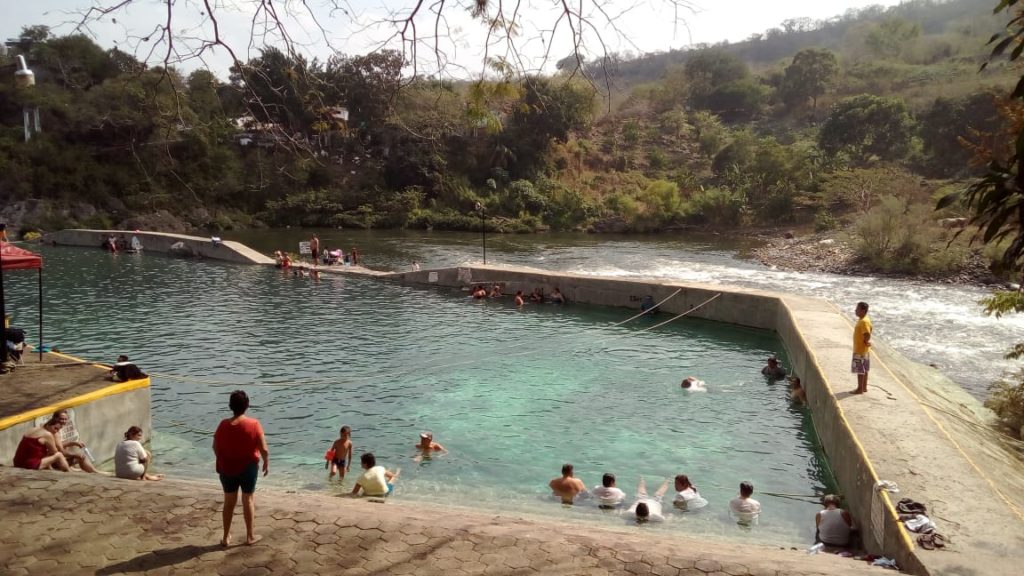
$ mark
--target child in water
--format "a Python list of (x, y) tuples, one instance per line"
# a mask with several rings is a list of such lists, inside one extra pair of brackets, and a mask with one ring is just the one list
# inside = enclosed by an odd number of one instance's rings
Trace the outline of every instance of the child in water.
[(330, 474), (329, 479), (333, 479), (336, 473), (339, 475), (339, 479), (343, 480), (350, 467), (352, 458), (352, 443), (350, 439), (351, 428), (347, 425), (341, 427), (339, 437), (333, 444), (328, 452), (329, 458)]

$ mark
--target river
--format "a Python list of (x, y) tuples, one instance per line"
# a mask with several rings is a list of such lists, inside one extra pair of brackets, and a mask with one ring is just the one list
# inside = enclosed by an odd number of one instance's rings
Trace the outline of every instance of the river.
[[(825, 298), (852, 316), (855, 304), (862, 300), (870, 303), (875, 335), (915, 362), (934, 365), (978, 399), (988, 397), (988, 386), (1019, 365), (1002, 357), (1012, 344), (1024, 339), (1024, 316), (986, 317), (977, 302), (990, 292), (978, 287), (869, 276), (853, 277), (833, 274), (772, 269), (748, 259), (754, 240), (735, 240), (716, 235), (596, 235), (555, 233), (536, 235), (486, 235), (488, 265), (510, 265), (601, 276), (689, 281), (748, 287)], [(482, 239), (480, 234), (447, 232), (316, 230), (324, 247), (358, 248), (367, 267), (401, 271), (417, 260), (423, 268), (482, 263)], [(278, 248), (298, 252), (298, 242), (309, 238), (313, 231), (293, 229), (224, 234), (225, 238), (236, 239), (268, 253)]]

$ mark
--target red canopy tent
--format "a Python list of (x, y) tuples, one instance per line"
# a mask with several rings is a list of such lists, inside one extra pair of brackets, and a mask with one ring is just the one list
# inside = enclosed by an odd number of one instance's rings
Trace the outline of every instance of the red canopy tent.
[[(0, 316), (6, 323), (6, 307), (3, 283), (3, 272), (9, 270), (23, 270), (36, 269), (39, 273), (38, 290), (39, 312), (39, 348), (40, 360), (42, 360), (43, 325), (42, 320), (42, 257), (39, 255), (6, 242), (0, 240)], [(8, 353), (5, 334), (4, 341), (0, 347), (0, 360), (6, 362), (8, 358)]]

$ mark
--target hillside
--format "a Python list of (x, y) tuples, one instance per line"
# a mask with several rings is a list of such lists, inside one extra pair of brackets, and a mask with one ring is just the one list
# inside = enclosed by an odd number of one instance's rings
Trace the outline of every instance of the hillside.
[[(480, 229), (479, 205), (489, 230), (515, 232), (555, 229), (632, 232), (795, 226), (827, 230), (849, 228), (873, 267), (911, 271), (955, 270), (968, 254), (962, 245), (943, 251), (949, 234), (935, 227), (936, 217), (959, 216), (957, 208), (933, 214), (934, 197), (972, 175), (970, 141), (995, 154), (1004, 148), (995, 136), (1006, 122), (993, 96), (1016, 81), (1017, 72), (998, 61), (979, 74), (989, 37), (1004, 26), (1007, 14), (992, 15), (989, 2), (916, 0), (890, 9), (871, 8), (819, 22), (795, 19), (745, 42), (615, 60), (610, 94), (565, 72), (552, 77), (515, 77), (497, 62), (492, 78), (464, 84), (405, 78), (403, 55), (390, 51), (312, 61), (272, 46), (233, 70), (227, 84), (203, 69), (185, 77), (175, 70), (148, 66), (117, 50), (104, 50), (84, 36), (54, 37), (43, 27), (30, 27), (4, 66), (13, 73), (15, 54), (24, 54), (36, 72), (35, 88), (14, 87), (12, 74), (0, 74), (0, 192), (5, 218), (23, 230), (72, 226), (224, 229), (268, 225)], [(38, 109), (44, 130), (25, 143), (19, 120), (23, 108)], [(916, 231), (876, 246), (864, 238), (894, 231), (873, 229), (879, 219)]]

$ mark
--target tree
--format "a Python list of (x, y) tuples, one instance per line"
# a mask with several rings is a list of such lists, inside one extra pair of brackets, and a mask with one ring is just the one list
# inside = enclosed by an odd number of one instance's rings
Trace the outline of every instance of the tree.
[(582, 129), (589, 125), (593, 115), (593, 90), (588, 86), (573, 82), (560, 82), (539, 77), (529, 77), (524, 80), (522, 97), (514, 109), (503, 137), (504, 143), (513, 153), (515, 159), (511, 170), (516, 178), (529, 178), (539, 169), (552, 141), (566, 142), (570, 131)]
[(878, 58), (894, 58), (899, 56), (904, 43), (918, 37), (921, 32), (920, 25), (896, 18), (891, 18), (880, 23), (871, 28), (865, 39), (865, 43), (874, 56)]
[(835, 55), (830, 51), (822, 49), (809, 48), (802, 50), (795, 55), (790, 65), (786, 67), (780, 88), (781, 97), (786, 106), (792, 109), (805, 104), (809, 98), (812, 102), (812, 115), (816, 110), (817, 98), (824, 94), (838, 73), (839, 67)]
[(304, 57), (290, 55), (273, 46), (261, 50), (259, 56), (244, 64), (236, 64), (231, 71), (231, 81), (234, 86), (248, 95), (247, 108), (258, 121), (275, 123), (287, 129), (289, 133), (308, 130), (313, 121), (313, 110), (311, 104), (314, 81), (312, 68)]
[(688, 59), (684, 68), (686, 76), (689, 82), (689, 100), (692, 105), (699, 108), (711, 110), (715, 107), (714, 92), (727, 85), (748, 79), (750, 73), (746, 63), (733, 54), (717, 48), (712, 48), (699, 51)]
[[(985, 164), (985, 174), (973, 182), (966, 190), (952, 193), (941, 199), (938, 205), (940, 209), (959, 202), (971, 210), (971, 224), (977, 226), (978, 233), (973, 239), (987, 244), (1009, 241), (1001, 257), (1001, 263), (1006, 271), (1020, 271), (1024, 266), (1024, 173), (1021, 169), (1024, 158), (1024, 77), (1023, 75), (999, 110), (1002, 121), (1002, 130), (994, 134), (991, 145), (982, 144), (975, 146), (976, 158)], [(1012, 16), (1004, 31), (992, 37), (990, 44), (995, 43), (988, 61), (980, 69), (985, 70), (988, 63), (1002, 57), (1008, 48), (1013, 48), (1009, 55), (1011, 61), (1019, 60), (1024, 48), (1024, 0), (1000, 0), (995, 12), (1006, 10)]]
[(405, 63), (401, 53), (394, 50), (384, 50), (360, 56), (346, 57), (334, 57), (328, 63), (326, 72), (327, 84), (339, 90), (342, 100), (349, 110), (353, 125), (371, 129), (380, 126), (391, 113), (392, 103), (401, 86), (402, 78), (402, 68)]
[(928, 166), (934, 175), (944, 177), (954, 176), (965, 172), (971, 159), (971, 150), (964, 144), (965, 140), (972, 140), (972, 134), (994, 132), (997, 128), (998, 118), (995, 95), (987, 92), (979, 92), (974, 94), (956, 99), (939, 97), (919, 117), (919, 134), (925, 151), (929, 155)]
[(914, 124), (903, 101), (897, 97), (886, 98), (865, 94), (842, 100), (834, 106), (822, 127), (818, 139), (819, 145), (826, 154), (833, 156), (846, 152), (855, 162), (864, 163), (874, 156), (887, 160), (901, 159), (909, 150)]
[[(1002, 130), (994, 134), (992, 145), (975, 145), (977, 159), (986, 163), (986, 172), (963, 191), (953, 193), (941, 199), (936, 208), (940, 209), (959, 202), (971, 211), (970, 223), (978, 228), (973, 240), (1001, 246), (1006, 242), (999, 262), (1007, 273), (1020, 273), (1024, 268), (1024, 172), (1021, 165), (1024, 160), (1024, 77), (1023, 75), (1000, 108)], [(1010, 48), (1009, 61), (1018, 61), (1024, 49), (1024, 0), (1000, 0), (994, 12), (1006, 10), (1011, 18), (1004, 31), (992, 37), (989, 43), (994, 45), (988, 61), (981, 66), (982, 71), (991, 62), (1001, 57)], [(1015, 432), (1024, 437), (1024, 370), (1016, 374), (1020, 381), (995, 383), (991, 388), (993, 395), (985, 404), (995, 410), (1005, 424), (1013, 426)], [(998, 292), (982, 301), (986, 314), (1024, 313), (1024, 290)], [(1024, 357), (1024, 343), (1017, 343), (1005, 357), (1013, 359)]]

